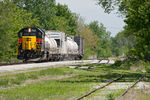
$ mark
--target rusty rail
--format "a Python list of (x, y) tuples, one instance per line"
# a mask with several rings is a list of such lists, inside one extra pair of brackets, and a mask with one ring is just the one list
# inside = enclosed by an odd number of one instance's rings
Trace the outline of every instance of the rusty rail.
[(105, 85), (95, 89), (95, 90), (92, 91), (82, 96), (75, 100), (80, 100), (90, 95), (98, 90), (102, 89), (116, 81), (120, 80), (122, 78), (122, 74), (120, 77), (111, 81)]
[(130, 89), (131, 89), (137, 84), (145, 77), (143, 76), (142, 76), (131, 86), (123, 93), (115, 100), (118, 100), (122, 97), (127, 94)]
[(0, 64), (0, 66), (1, 66), (14, 65), (24, 64), (26, 63), (21, 62), (19, 63), (8, 63)]

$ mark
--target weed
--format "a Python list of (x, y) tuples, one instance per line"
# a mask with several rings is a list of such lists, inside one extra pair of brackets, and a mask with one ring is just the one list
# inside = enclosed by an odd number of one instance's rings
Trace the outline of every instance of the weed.
[(4, 78), (0, 80), (0, 86), (5, 86), (5, 88), (8, 84), (9, 80), (8, 79), (4, 79)]
[(107, 100), (115, 100), (115, 98), (114, 98), (113, 94), (108, 94), (107, 96)]

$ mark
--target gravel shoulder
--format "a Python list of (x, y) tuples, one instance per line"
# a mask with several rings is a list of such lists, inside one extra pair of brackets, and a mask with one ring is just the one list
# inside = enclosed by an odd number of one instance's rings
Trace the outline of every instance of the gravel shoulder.
[(77, 60), (75, 61), (66, 61), (52, 62), (37, 63), (25, 64), (15, 65), (1, 66), (0, 67), (0, 73), (7, 72), (15, 71), (22, 70), (30, 69), (35, 68), (39, 68), (50, 67), (54, 68), (53, 67), (57, 68), (55, 67), (62, 67), (66, 65), (82, 64), (89, 63), (96, 63), (99, 61), (97, 60)]

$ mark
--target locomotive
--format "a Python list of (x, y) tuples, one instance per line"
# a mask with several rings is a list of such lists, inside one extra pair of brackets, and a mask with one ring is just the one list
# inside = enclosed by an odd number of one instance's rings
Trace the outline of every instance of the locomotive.
[(18, 33), (18, 43), (17, 54), (17, 58), (20, 60), (26, 61), (30, 60), (35, 59), (38, 61), (57, 61), (66, 59), (70, 60), (69, 59), (73, 60), (80, 59), (84, 56), (84, 38), (79, 36), (72, 36), (68, 37), (64, 32), (47, 30), (44, 30), (38, 27), (28, 27), (21, 29)]

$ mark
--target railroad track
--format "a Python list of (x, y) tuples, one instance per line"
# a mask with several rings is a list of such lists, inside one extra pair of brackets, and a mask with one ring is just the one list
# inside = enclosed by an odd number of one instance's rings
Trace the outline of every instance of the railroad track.
[(28, 62), (24, 62), (12, 63), (6, 63), (0, 64), (0, 66), (4, 66), (13, 65), (17, 65), (26, 64), (37, 63), (41, 63), (43, 62), (34, 61), (30, 61)]
[[(0, 64), (0, 66), (4, 66), (13, 65), (25, 64), (36, 63), (40, 63), (37, 61), (28, 61), (30, 62), (25, 62), (13, 63), (6, 63)], [(110, 60), (111, 59), (98, 59), (98, 62), (96, 63), (93, 64), (109, 64)]]
[(122, 75), (116, 79), (113, 80), (109, 82), (105, 85), (97, 88), (95, 90), (91, 91), (88, 93), (82, 96), (75, 100), (80, 100), (86, 97), (99, 90), (104, 88), (109, 85), (121, 79), (123, 76)]
[[(97, 88), (82, 96), (76, 99), (76, 100), (80, 100), (84, 98), (89, 96), (95, 92), (106, 87), (107, 86), (108, 86), (113, 83), (121, 79), (123, 76), (122, 75), (116, 79), (113, 80), (109, 82), (105, 85)], [(130, 89), (131, 89), (137, 84), (145, 77), (143, 76), (141, 76), (135, 83), (128, 88), (127, 89), (126, 91), (119, 96), (116, 100), (120, 100), (120, 98), (126, 95)]]
[(43, 62), (35, 61), (27, 61), (29, 62), (25, 62), (13, 63), (8, 63), (0, 64), (0, 66), (3, 66), (14, 65), (27, 64), (36, 63), (49, 62), (47, 61), (41, 61)]
[(130, 90), (137, 84), (145, 77), (143, 76), (141, 76), (137, 81), (128, 88), (127, 87), (126, 91), (121, 94), (116, 100), (120, 100), (120, 98), (126, 95), (129, 91)]
[(12, 65), (16, 65), (25, 64), (38, 63), (47, 62), (45, 61), (41, 61), (41, 62), (37, 60), (39, 59), (35, 59), (33, 60), (23, 62), (25, 61), (21, 62), (15, 63), (8, 63), (0, 64), (0, 66), (5, 66)]
[[(0, 66), (2, 66), (15, 65), (25, 64), (36, 63), (40, 63), (37, 61), (38, 62), (31, 61), (29, 62), (25, 62), (13, 63), (6, 63), (0, 64)], [(107, 60), (108, 60), (108, 62), (104, 64), (108, 64), (109, 63), (109, 59), (101, 59), (97, 62), (100, 63), (102, 62), (100, 61)]]
[(25, 64), (32, 63), (30, 62), (25, 62), (27, 63), (21, 62), (19, 63), (8, 63), (0, 64), (0, 66), (4, 66), (13, 65)]

